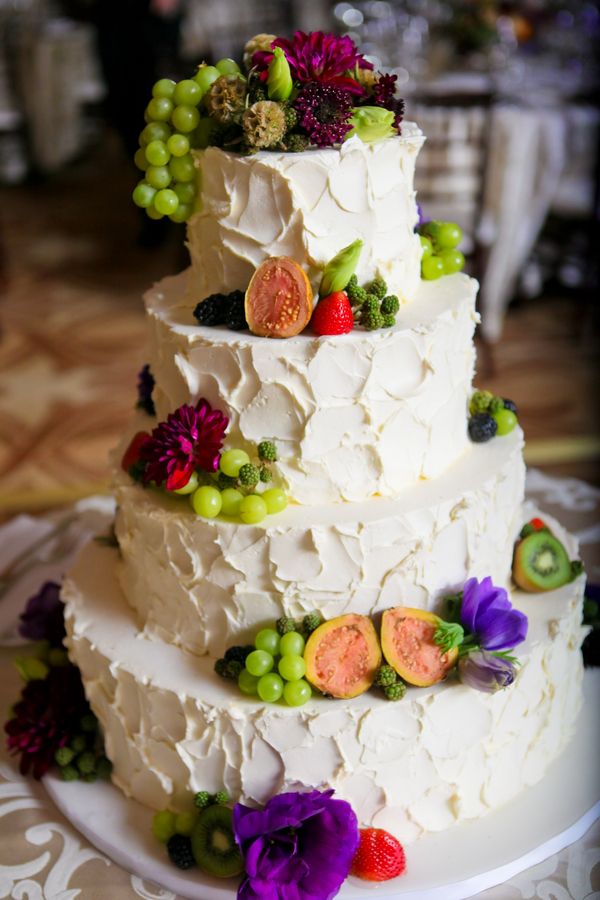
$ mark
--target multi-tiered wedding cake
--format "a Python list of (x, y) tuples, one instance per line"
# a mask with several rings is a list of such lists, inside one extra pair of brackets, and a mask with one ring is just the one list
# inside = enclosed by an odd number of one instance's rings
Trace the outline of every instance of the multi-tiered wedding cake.
[[(114, 461), (118, 549), (92, 544), (85, 550), (63, 586), (70, 656), (80, 669), (91, 706), (100, 720), (116, 786), (153, 809), (187, 809), (195, 791), (226, 789), (232, 799), (259, 805), (280, 791), (330, 787), (351, 803), (361, 824), (384, 827), (406, 842), (493, 810), (539, 779), (569, 740), (581, 701), (581, 578), (549, 593), (523, 593), (510, 586), (514, 541), (533, 512), (524, 508), (523, 435), (519, 428), (481, 444), (471, 441), (467, 429), (473, 374), (476, 283), (461, 272), (423, 281), (413, 174), (423, 136), (416, 125), (403, 123), (401, 133), (368, 143), (357, 133), (340, 145), (289, 152), (272, 148), (244, 155), (213, 146), (196, 152), (200, 204), (188, 223), (191, 269), (156, 285), (146, 296), (156, 426), (185, 404), (195, 407), (201, 399), (229, 418), (224, 445), (249, 451), (265, 438), (277, 447), (277, 476), (288, 497), (287, 508), (253, 524), (236, 516), (198, 516), (184, 495), (140, 483)], [(334, 699), (315, 693), (305, 705), (291, 706), (246, 695), (213, 671), (228, 646), (249, 644), (262, 626), (316, 612), (325, 620), (350, 614), (370, 617), (378, 627), (382, 611), (398, 606), (440, 612), (443, 597), (461, 590), (470, 578), (510, 589), (512, 604), (528, 616), (527, 640), (518, 647), (520, 665), (514, 683), (499, 692), (479, 690), (452, 677), (428, 687), (410, 687), (399, 703), (367, 691), (353, 698)], [(363, 245), (354, 271), (359, 285), (381, 277), (400, 302), (394, 326), (318, 335), (309, 327), (293, 337), (271, 339), (242, 330), (198, 324), (193, 308), (206, 297), (245, 290), (256, 269), (268, 258), (287, 257), (302, 267), (316, 295), (327, 262), (358, 239)], [(328, 663), (343, 674), (356, 663), (342, 655)], [(142, 412), (131, 432), (149, 428)], [(559, 532), (572, 556), (573, 541)]]

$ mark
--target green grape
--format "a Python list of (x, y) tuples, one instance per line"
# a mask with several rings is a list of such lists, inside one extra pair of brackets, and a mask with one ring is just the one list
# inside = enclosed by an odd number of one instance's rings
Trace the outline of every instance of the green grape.
[(261, 699), (266, 702), (275, 702), (280, 699), (283, 693), (284, 685), (283, 681), (279, 675), (273, 673), (262, 676), (259, 680), (257, 686), (258, 693)]
[(139, 139), (141, 147), (145, 147), (151, 142), (156, 140), (166, 142), (171, 135), (172, 132), (170, 126), (164, 122), (150, 122), (142, 131)]
[(266, 504), (262, 498), (255, 494), (249, 494), (242, 499), (240, 506), (239, 515), (243, 522), (247, 524), (257, 524), (262, 521), (267, 515), (267, 508)]
[(193, 493), (198, 488), (199, 484), (198, 474), (194, 471), (186, 485), (174, 491), (177, 495), (185, 495)]
[(174, 813), (168, 810), (163, 810), (155, 814), (152, 820), (152, 832), (157, 839), (163, 843), (167, 843), (171, 837), (175, 834), (175, 821), (176, 817)]
[(267, 507), (268, 514), (275, 514), (282, 511), (287, 507), (288, 501), (287, 495), (285, 493), (282, 489), (273, 487), (267, 490), (260, 495), (264, 501)]
[(191, 155), (188, 154), (180, 158), (172, 157), (169, 163), (169, 170), (174, 180), (185, 183), (193, 181), (195, 177), (195, 169)]
[(211, 519), (217, 517), (221, 509), (221, 495), (218, 489), (205, 485), (198, 488), (191, 496), (191, 503), (194, 510), (200, 516)]
[(167, 142), (167, 148), (170, 153), (171, 154), (176, 157), (182, 157), (189, 153), (190, 145), (188, 138), (181, 134), (176, 133), (170, 136)]
[(171, 99), (175, 90), (176, 82), (167, 78), (162, 78), (155, 83), (152, 89), (152, 94), (154, 98), (166, 98)]
[(273, 656), (268, 652), (261, 650), (255, 650), (250, 653), (246, 659), (245, 665), (249, 673), (257, 677), (260, 677), (268, 673), (272, 670), (274, 663)]
[(156, 193), (156, 189), (143, 180), (133, 189), (132, 198), (136, 206), (146, 209), (152, 205)]
[(222, 506), (221, 511), (223, 515), (230, 516), (238, 516), (240, 505), (244, 495), (241, 492), (234, 488), (226, 488), (221, 492), (222, 502)]
[(506, 435), (513, 431), (516, 426), (518, 421), (517, 417), (513, 411), (508, 409), (501, 409), (494, 413), (493, 412), (493, 417), (497, 424), (497, 435), (502, 436)]
[(144, 150), (141, 146), (136, 152), (134, 156), (134, 162), (137, 168), (144, 172), (147, 169), (148, 165)]
[(203, 92), (200, 86), (195, 80), (189, 79), (185, 79), (177, 83), (174, 92), (173, 99), (176, 105), (196, 106), (202, 98)]
[(145, 155), (148, 163), (153, 166), (165, 166), (169, 161), (171, 157), (166, 145), (163, 141), (153, 140), (145, 147)]
[(146, 213), (148, 217), (154, 220), (159, 220), (164, 218), (163, 214), (157, 211), (154, 207), (155, 206), (151, 206), (146, 209)]
[(281, 657), (278, 666), (278, 670), (281, 676), (287, 681), (296, 681), (301, 679), (305, 675), (306, 669), (306, 665), (302, 656), (298, 655), (285, 655)]
[(198, 125), (200, 118), (199, 112), (195, 107), (186, 105), (178, 105), (173, 111), (171, 118), (172, 123), (177, 130), (185, 134), (193, 131)]
[(438, 249), (443, 250), (453, 249), (458, 246), (462, 238), (462, 230), (456, 223), (446, 222), (439, 223), (434, 238)]
[(196, 189), (194, 184), (188, 182), (186, 183), (178, 183), (172, 186), (181, 204), (193, 204), (196, 197)]
[(258, 678), (250, 673), (247, 669), (243, 669), (238, 677), (238, 687), (245, 695), (253, 695), (257, 693)]
[(209, 146), (216, 126), (215, 120), (209, 117), (205, 117), (200, 119), (199, 123), (192, 136), (193, 142), (193, 146), (199, 149), (204, 149)]
[(194, 77), (195, 82), (200, 86), (203, 95), (207, 92), (211, 85), (221, 74), (217, 68), (213, 66), (201, 65)]
[(220, 457), (219, 466), (220, 470), (226, 475), (233, 477), (237, 477), (242, 466), (250, 462), (249, 455), (244, 451), (240, 449), (231, 449), (223, 452)]
[(280, 640), (280, 654), (283, 656), (301, 656), (304, 650), (305, 642), (303, 636), (298, 632), (289, 632), (283, 635)]
[(286, 703), (290, 706), (300, 706), (306, 703), (312, 697), (312, 691), (310, 685), (305, 680), (301, 680), (288, 682), (284, 685), (283, 696)]
[(193, 208), (191, 204), (184, 204), (180, 203), (175, 211), (168, 216), (174, 222), (180, 224), (186, 222), (193, 213)]
[(170, 189), (164, 189), (159, 191), (158, 191), (154, 199), (154, 207), (160, 212), (165, 215), (171, 215), (177, 210), (179, 203), (176, 193)]
[(421, 232), (422, 233), (428, 236), (435, 242), (440, 226), (444, 224), (437, 220), (432, 220), (422, 224), (420, 228)]
[(439, 257), (442, 261), (445, 275), (452, 274), (462, 271), (465, 261), (464, 256), (461, 251), (454, 249), (440, 251)]
[(421, 234), (420, 239), (422, 250), (422, 258), (432, 255), (433, 251), (433, 246), (431, 240), (426, 236)]
[(277, 631), (271, 628), (265, 628), (258, 632), (254, 642), (256, 649), (266, 651), (275, 657), (279, 651), (280, 636)]
[(434, 280), (440, 277), (444, 274), (444, 266), (441, 258), (435, 255), (431, 255), (423, 258), (421, 262), (421, 273), (424, 280)]
[(233, 59), (229, 58), (224, 58), (216, 62), (215, 66), (220, 74), (236, 74), (240, 72), (240, 68), (237, 63)]
[(166, 166), (149, 166), (146, 172), (146, 181), (154, 188), (158, 190), (168, 187), (171, 181), (171, 174), (169, 170)]
[(167, 98), (154, 98), (149, 103), (146, 108), (147, 113), (150, 121), (161, 122), (168, 122), (172, 115), (174, 108), (173, 102)]
[(185, 812), (176, 815), (175, 820), (175, 833), (190, 837), (197, 820), (197, 814), (189, 812)]

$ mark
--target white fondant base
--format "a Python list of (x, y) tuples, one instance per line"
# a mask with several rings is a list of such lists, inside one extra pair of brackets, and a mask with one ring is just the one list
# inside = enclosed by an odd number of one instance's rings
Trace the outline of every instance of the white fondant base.
[[(596, 738), (600, 730), (600, 670), (587, 670), (584, 681), (584, 705), (574, 737), (561, 757), (553, 763), (544, 779), (504, 807), (481, 820), (463, 824), (440, 834), (427, 835), (408, 848), (406, 875), (377, 886), (350, 877), (339, 892), (340, 900), (392, 900), (462, 900), (515, 876), (577, 840), (600, 815), (600, 769), (597, 764)], [(61, 811), (78, 830), (100, 850), (131, 872), (152, 880), (190, 900), (233, 900), (238, 885), (235, 880), (219, 881), (203, 875), (197, 870), (182, 873), (169, 863), (163, 849), (153, 838), (150, 830), (151, 812), (106, 782), (92, 784), (66, 783), (55, 776), (47, 776), (43, 781), (50, 796)]]

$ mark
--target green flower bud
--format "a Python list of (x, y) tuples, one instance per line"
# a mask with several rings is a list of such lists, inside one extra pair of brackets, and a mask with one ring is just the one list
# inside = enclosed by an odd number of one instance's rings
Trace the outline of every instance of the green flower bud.
[(290, 96), (293, 89), (293, 83), (289, 64), (282, 48), (276, 47), (273, 51), (273, 57), (269, 65), (267, 82), (268, 96), (270, 100), (279, 101), (286, 101)]
[(355, 270), (358, 262), (363, 244), (362, 240), (358, 239), (340, 251), (325, 267), (319, 289), (320, 296), (325, 297), (335, 292), (344, 290)]
[(370, 142), (379, 141), (394, 135), (394, 115), (393, 111), (373, 106), (355, 107), (350, 122), (353, 126), (346, 139), (356, 135), (364, 142)]

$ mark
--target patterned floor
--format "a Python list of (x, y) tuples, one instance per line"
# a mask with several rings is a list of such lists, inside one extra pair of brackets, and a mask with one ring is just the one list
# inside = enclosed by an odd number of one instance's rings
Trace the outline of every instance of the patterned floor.
[[(144, 359), (144, 328), (141, 294), (154, 281), (185, 266), (181, 229), (175, 226), (160, 247), (144, 249), (138, 242), (141, 220), (128, 200), (133, 177), (115, 142), (107, 140), (87, 159), (51, 181), (1, 191), (0, 246), (6, 265), (2, 277), (5, 296), (0, 305), (0, 515), (20, 510), (47, 508), (102, 489), (106, 485), (108, 452), (123, 432), (135, 400), (135, 377)], [(599, 354), (592, 338), (591, 313), (561, 297), (528, 303), (510, 313), (503, 343), (491, 353), (480, 348), (478, 382), (519, 402), (531, 462), (550, 464), (554, 471), (600, 481), (595, 373)]]

